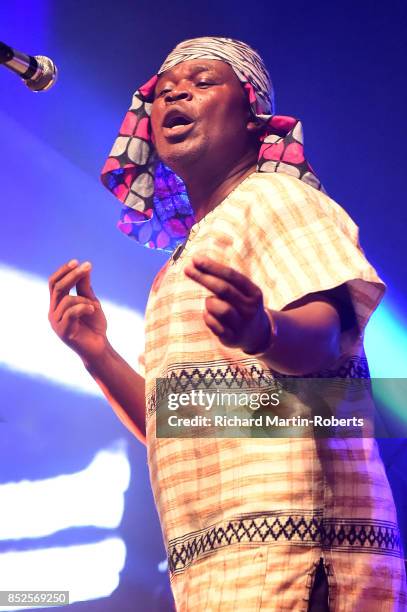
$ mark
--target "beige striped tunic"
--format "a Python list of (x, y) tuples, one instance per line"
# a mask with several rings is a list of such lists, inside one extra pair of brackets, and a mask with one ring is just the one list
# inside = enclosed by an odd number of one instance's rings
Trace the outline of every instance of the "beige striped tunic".
[(306, 294), (327, 290), (347, 282), (359, 325), (341, 334), (341, 357), (323, 376), (367, 377), (368, 368), (363, 349), (363, 334), (367, 321), (384, 294), (385, 286), (365, 257), (358, 240), (358, 228), (343, 209), (326, 195), (286, 173), (252, 173), (228, 197), (194, 226), (179, 259), (169, 261), (158, 274), (151, 289), (146, 315), (146, 383), (148, 460), (152, 486), (168, 554), (170, 575), (177, 611), (306, 611), (316, 565), (323, 556), (329, 583), (331, 612), (387, 612), (407, 609), (403, 561), (394, 502), (374, 438), (278, 438), (271, 439), (229, 438), (156, 438), (155, 380), (170, 377), (177, 383), (215, 376), (236, 378), (261, 373), (266, 366), (259, 359), (222, 345), (205, 325), (202, 316), (207, 290), (184, 276), (183, 269), (195, 253), (202, 252), (248, 276), (263, 290), (265, 306), (278, 311)]

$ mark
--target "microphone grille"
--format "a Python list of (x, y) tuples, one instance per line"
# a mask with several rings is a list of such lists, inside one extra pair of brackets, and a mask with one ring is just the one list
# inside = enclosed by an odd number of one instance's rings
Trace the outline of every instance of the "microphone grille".
[(25, 81), (25, 83), (31, 90), (36, 92), (41, 91), (45, 91), (52, 87), (56, 81), (58, 73), (57, 68), (51, 59), (45, 56), (37, 55), (35, 57), (38, 67), (35, 73), (31, 79)]

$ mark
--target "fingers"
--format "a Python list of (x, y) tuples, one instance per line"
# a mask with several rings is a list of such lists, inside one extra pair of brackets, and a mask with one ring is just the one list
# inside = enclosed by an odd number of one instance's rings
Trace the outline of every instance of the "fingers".
[(231, 285), (242, 294), (247, 296), (254, 297), (260, 292), (259, 288), (247, 277), (234, 269), (215, 261), (204, 255), (200, 255), (192, 257), (194, 266), (201, 274), (208, 274), (224, 281)]
[(80, 318), (81, 316), (86, 315), (93, 314), (95, 310), (94, 305), (81, 303), (80, 304), (76, 304), (68, 308), (64, 313), (62, 318), (62, 322), (69, 323)]
[(237, 307), (247, 301), (247, 297), (229, 283), (211, 274), (203, 272), (194, 266), (186, 266), (184, 270), (186, 275), (208, 289), (210, 291), (217, 297), (234, 305)]
[(58, 281), (70, 271), (78, 265), (78, 260), (72, 258), (68, 263), (64, 264), (49, 277), (49, 288), (51, 294), (57, 281)]
[(90, 281), (89, 274), (91, 267), (90, 262), (85, 262), (79, 266), (77, 260), (72, 260), (60, 268), (49, 278), (49, 285), (51, 300), (50, 309), (54, 311), (64, 296), (68, 295), (71, 289), (81, 281), (86, 275), (88, 278), (87, 283), (85, 283), (81, 295), (90, 299), (95, 299), (95, 296), (90, 287)]
[(259, 322), (264, 314), (263, 295), (261, 289), (246, 276), (230, 267), (219, 263), (205, 256), (192, 257), (192, 263), (184, 267), (185, 275), (209, 290), (213, 295), (207, 297), (205, 302), (206, 310), (203, 315), (206, 325), (219, 339), (225, 346), (239, 347), (245, 350), (253, 345), (253, 336), (257, 342)]
[(66, 311), (74, 305), (83, 304), (92, 305), (95, 309), (96, 304), (89, 299), (80, 296), (76, 296), (66, 295), (61, 300), (58, 305), (53, 312), (53, 320), (57, 323), (61, 321)]
[(209, 296), (205, 302), (207, 312), (219, 322), (222, 326), (231, 328), (231, 330), (238, 330), (242, 324), (242, 319), (235, 308), (230, 304), (213, 296)]
[(219, 339), (222, 343), (226, 344), (233, 345), (234, 341), (234, 333), (228, 328), (220, 323), (218, 319), (211, 314), (206, 311), (203, 315), (204, 322), (207, 326)]
[(219, 336), (223, 334), (225, 331), (225, 327), (211, 314), (206, 311), (205, 311), (203, 315), (204, 320), (206, 324), (211, 330), (214, 333)]
[[(241, 316), (245, 319), (250, 320), (263, 305), (263, 298), (261, 290), (245, 276), (231, 268), (210, 260), (209, 266), (198, 267), (195, 265), (187, 265), (184, 270), (186, 275), (193, 280), (205, 287), (221, 300), (230, 304), (237, 312)], [(246, 293), (243, 292), (224, 278), (223, 277), (231, 278), (241, 288), (246, 287)]]
[(90, 272), (87, 272), (85, 275), (81, 276), (76, 285), (77, 293), (79, 295), (88, 298), (92, 300), (97, 300), (96, 296), (91, 285), (90, 278)]
[(76, 304), (70, 307), (65, 311), (60, 323), (64, 337), (68, 340), (72, 340), (75, 335), (75, 326), (78, 330), (77, 324), (80, 318), (87, 315), (91, 315), (95, 312), (95, 307), (89, 304), (79, 303), (81, 304)]
[(209, 296), (205, 302), (206, 306), (206, 310), (203, 315), (204, 321), (208, 327), (219, 339), (223, 343), (229, 346), (235, 345), (240, 330), (241, 330), (243, 322), (237, 311), (229, 304), (213, 296)]

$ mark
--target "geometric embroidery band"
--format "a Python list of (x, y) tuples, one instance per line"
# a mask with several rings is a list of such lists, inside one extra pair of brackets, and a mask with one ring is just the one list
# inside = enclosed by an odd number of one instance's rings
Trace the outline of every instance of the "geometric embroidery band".
[(294, 513), (274, 512), (245, 515), (213, 525), (207, 528), (170, 541), (168, 549), (168, 563), (170, 573), (174, 575), (183, 571), (196, 561), (213, 553), (218, 549), (241, 543), (272, 544), (292, 543), (309, 546), (318, 545), (323, 549), (347, 550), (345, 552), (367, 552), (398, 557), (402, 557), (401, 541), (397, 525), (392, 522), (367, 519), (323, 519), (322, 511), (306, 512)]

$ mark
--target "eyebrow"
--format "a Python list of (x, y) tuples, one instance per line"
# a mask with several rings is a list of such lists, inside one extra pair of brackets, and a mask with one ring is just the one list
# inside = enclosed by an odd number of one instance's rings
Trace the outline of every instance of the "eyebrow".
[(197, 74), (198, 72), (209, 71), (210, 71), (214, 69), (212, 66), (204, 65), (198, 65), (200, 66), (196, 66), (191, 69), (191, 74)]
[[(211, 66), (207, 65), (197, 65), (199, 66), (195, 66), (190, 69), (189, 76), (194, 76), (199, 73), (205, 71), (209, 72), (214, 70), (215, 69)], [(169, 79), (173, 76), (172, 69), (168, 69), (170, 70), (166, 71), (160, 75), (158, 75), (158, 78), (165, 78)], [(164, 77), (165, 73), (167, 73), (166, 76), (165, 75)]]

